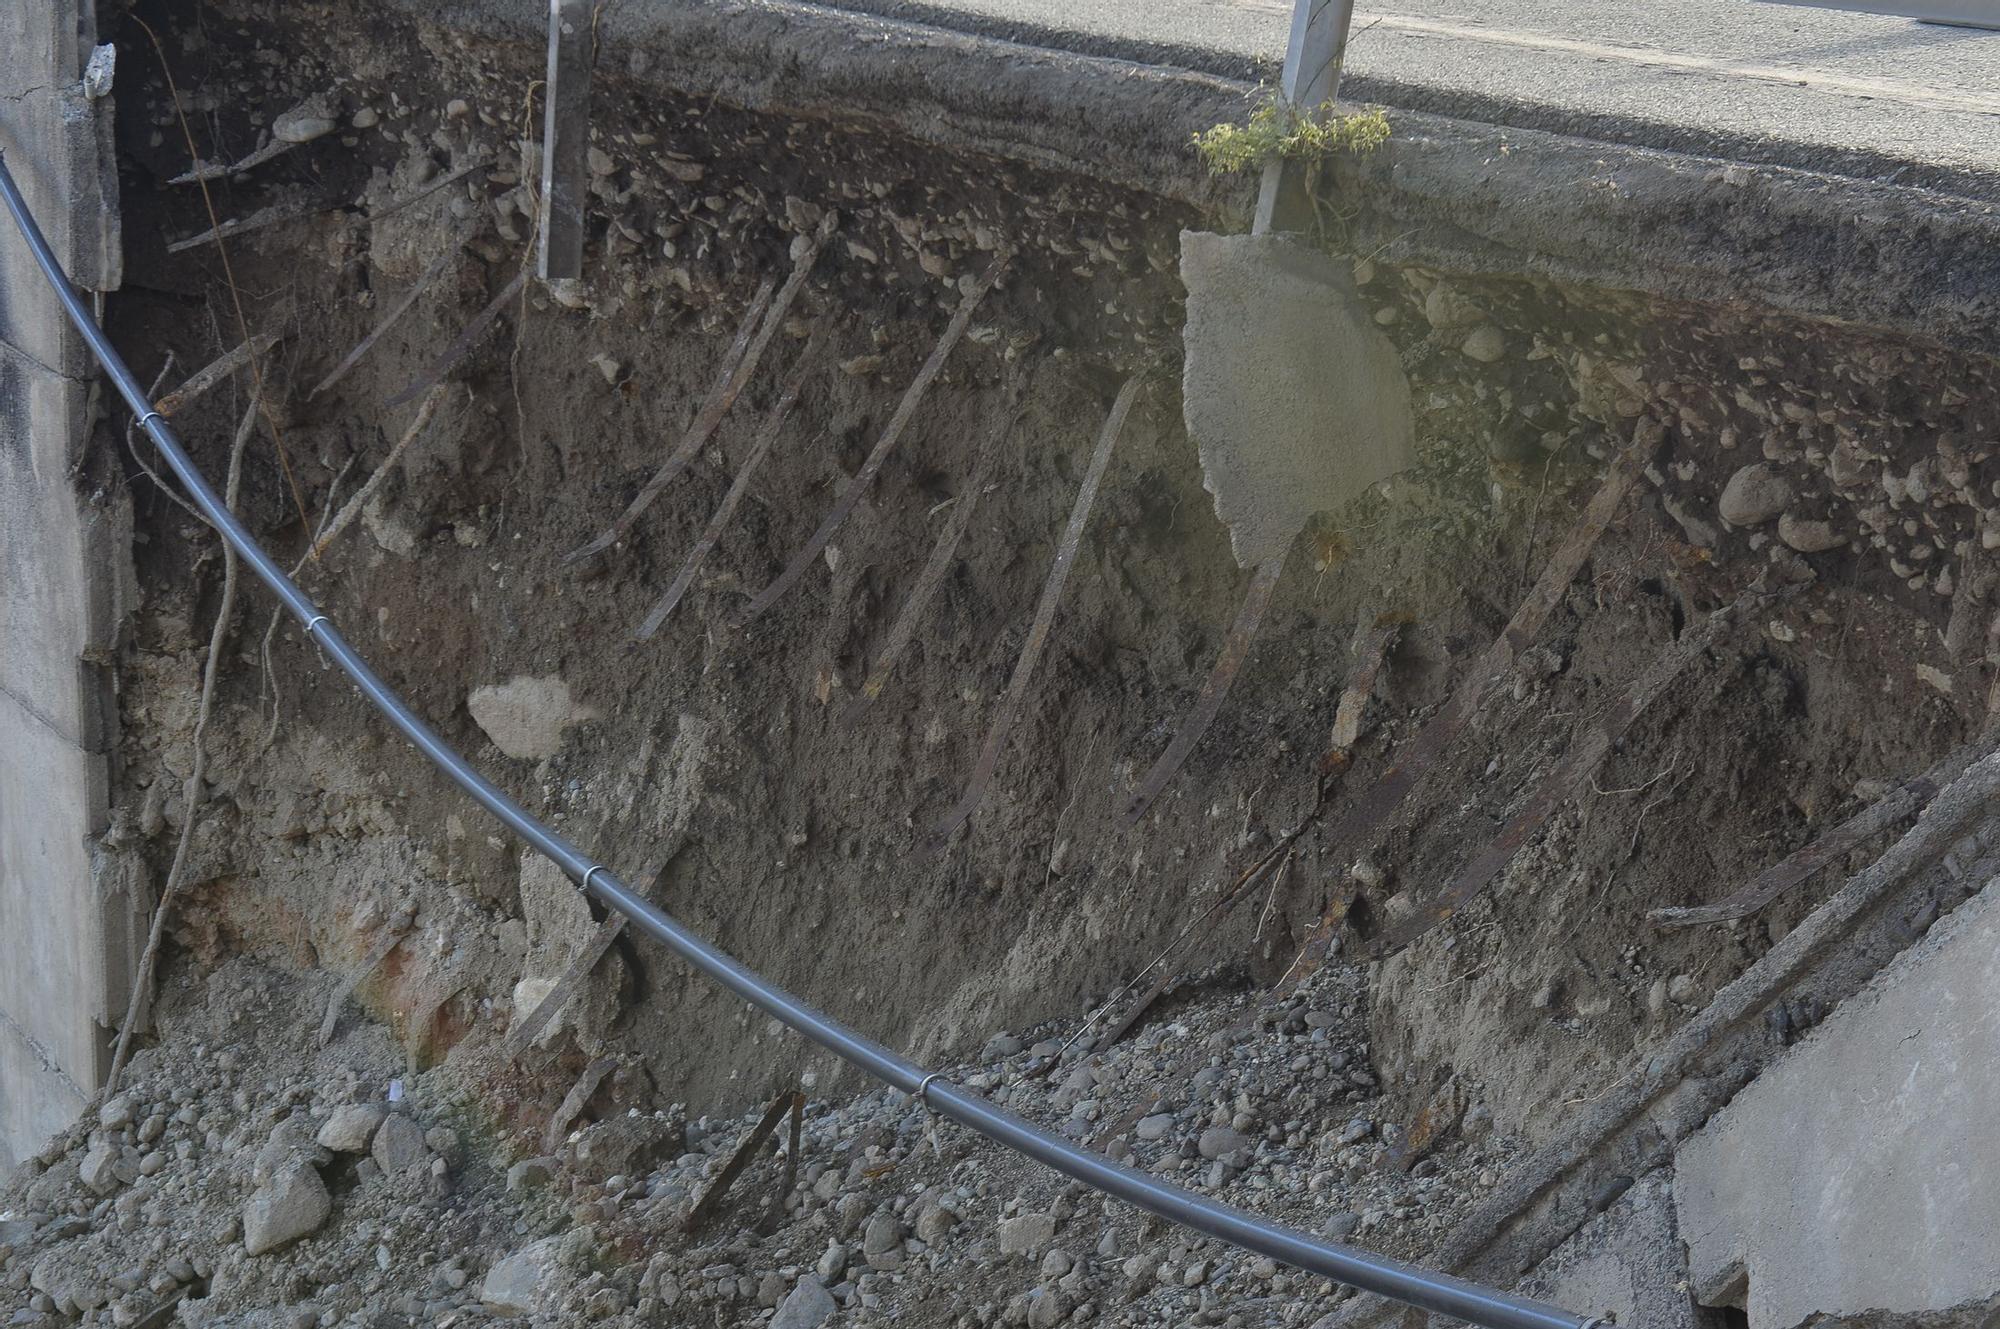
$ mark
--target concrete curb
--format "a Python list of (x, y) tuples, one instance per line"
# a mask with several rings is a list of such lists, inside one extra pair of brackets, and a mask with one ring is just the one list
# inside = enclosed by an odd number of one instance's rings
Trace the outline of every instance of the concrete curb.
[[(1391, 145), (1336, 182), (1342, 196), (1360, 203), (1356, 248), (1383, 250), (1395, 262), (1553, 280), (1869, 326), (1991, 355), (2000, 349), (2000, 206), (1912, 188), (1485, 125), (1417, 112), (1393, 111)], [(1254, 87), (1224, 77), (1044, 48), (782, 0), (692, 0), (669, 7), (617, 7), (604, 14), (599, 73), (762, 112), (838, 120), (901, 134), (947, 150), (981, 153), (1072, 172), (1223, 213), (1248, 208), (1251, 183), (1208, 179), (1186, 146), (1193, 132), (1241, 115)], [(534, 0), (383, 0), (392, 10), (469, 36), (540, 46), (544, 8)]]

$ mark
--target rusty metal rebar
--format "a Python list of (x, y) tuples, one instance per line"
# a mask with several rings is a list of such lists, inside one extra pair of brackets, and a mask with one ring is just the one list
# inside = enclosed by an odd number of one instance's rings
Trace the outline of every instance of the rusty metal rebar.
[(984, 797), (1010, 729), (1051, 631), (1054, 615), (1079, 550), (1096, 496), (1116, 443), (1144, 382), (1144, 375), (1134, 374), (1124, 383), (1106, 419), (1079, 489), (1034, 615), (1034, 619), (961, 799), (933, 830), (925, 852), (935, 857), (972, 815)]

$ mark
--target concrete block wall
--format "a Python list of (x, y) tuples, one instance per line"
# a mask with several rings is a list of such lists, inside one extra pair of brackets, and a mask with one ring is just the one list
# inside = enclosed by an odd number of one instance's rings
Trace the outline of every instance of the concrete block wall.
[[(108, 1056), (107, 1030), (122, 1012), (146, 901), (129, 883), (104, 896), (92, 879), (92, 844), (105, 830), (116, 712), (108, 663), (128, 596), (129, 518), (123, 500), (82, 480), (95, 369), (10, 223), (0, 223), (0, 1177), (72, 1119), (98, 1083)], [(85, 288), (102, 292), (118, 285), (120, 248), (109, 100), (87, 97), (81, 79), (97, 34), (91, 0), (27, 0), (0, 6), (0, 148), (65, 265)]]
[(1705, 1304), (1742, 1306), (1751, 1329), (1786, 1329), (1819, 1318), (1835, 1321), (1873, 1311), (1873, 1323), (1927, 1323), (1926, 1316), (1966, 1308), (1969, 1323), (1988, 1323), (1983, 1310), (2000, 1292), (2000, 962), (2000, 880), (1956, 909), (1746, 1089), (1677, 1152), (1674, 1190), (1692, 1290)]

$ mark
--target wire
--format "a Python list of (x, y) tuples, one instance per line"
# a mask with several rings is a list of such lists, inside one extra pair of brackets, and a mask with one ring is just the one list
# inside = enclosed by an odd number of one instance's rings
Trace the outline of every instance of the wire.
[(1403, 1303), (1494, 1329), (1593, 1329), (1600, 1320), (1343, 1245), (1322, 1241), (1172, 1185), (1071, 1144), (862, 1036), (764, 978), (661, 912), (481, 775), (421, 720), (255, 541), (198, 470), (64, 274), (0, 153), (0, 196), (71, 320), (192, 498), (241, 557), (381, 713), (453, 781), (577, 883), (714, 981), (826, 1049), (909, 1095), (920, 1097), (925, 1107), (1085, 1184), (1198, 1232), (1297, 1268)]

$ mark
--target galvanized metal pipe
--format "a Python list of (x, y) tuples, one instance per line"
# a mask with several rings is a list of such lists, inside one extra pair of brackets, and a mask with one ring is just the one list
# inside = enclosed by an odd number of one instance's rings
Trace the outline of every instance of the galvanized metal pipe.
[(378, 710), (437, 767), (528, 844), (561, 867), (570, 879), (714, 981), (812, 1041), (896, 1088), (919, 1098), (927, 1108), (1075, 1179), (1183, 1226), (1299, 1269), (1404, 1303), (1494, 1329), (1591, 1329), (1599, 1320), (1292, 1230), (1120, 1165), (1053, 1135), (838, 1023), (701, 938), (625, 886), (613, 873), (549, 828), (477, 771), (439, 736), (383, 681), (220, 500), (92, 316), (48, 245), (0, 151), (0, 196), (72, 321), (190, 496), (247, 565)]

